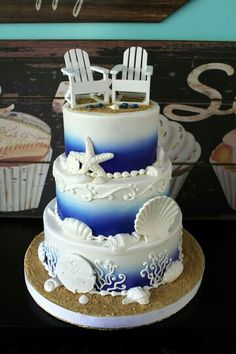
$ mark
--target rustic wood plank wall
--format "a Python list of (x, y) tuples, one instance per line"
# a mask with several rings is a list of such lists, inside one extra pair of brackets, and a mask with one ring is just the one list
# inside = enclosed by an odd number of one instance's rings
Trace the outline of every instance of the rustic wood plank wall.
[[(236, 67), (236, 42), (197, 42), (165, 41), (0, 41), (0, 84), (2, 91), (0, 98), (0, 108), (15, 104), (15, 111), (28, 113), (40, 118), (52, 128), (52, 142), (53, 154), (48, 175), (39, 208), (21, 212), (0, 212), (0, 216), (36, 216), (41, 217), (46, 204), (55, 196), (55, 184), (51, 173), (52, 161), (64, 150), (62, 113), (55, 108), (55, 95), (61, 82), (68, 80), (62, 74), (60, 69), (64, 66), (63, 56), (68, 49), (78, 47), (88, 51), (92, 64), (110, 68), (114, 65), (122, 62), (123, 53), (126, 48), (132, 46), (143, 46), (149, 53), (149, 64), (154, 66), (151, 89), (151, 98), (160, 103), (162, 113), (171, 120), (177, 121), (185, 127), (186, 131), (191, 132), (199, 143), (202, 151), (200, 158), (194, 165), (177, 197), (185, 218), (236, 218), (236, 212), (227, 202), (224, 192), (209, 161), (211, 153), (222, 141), (223, 136), (228, 132), (236, 128), (235, 75), (234, 71)], [(59, 95), (58, 99), (63, 101), (63, 97)]]
[(0, 0), (0, 23), (9, 22), (9, 23), (44, 22), (160, 22), (166, 18), (186, 3), (188, 0), (128, 0), (53, 0)]

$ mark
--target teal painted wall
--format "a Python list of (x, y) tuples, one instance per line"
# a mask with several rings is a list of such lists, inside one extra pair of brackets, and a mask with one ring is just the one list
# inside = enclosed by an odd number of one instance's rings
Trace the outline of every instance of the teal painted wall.
[(60, 24), (0, 24), (0, 39), (125, 39), (164, 40), (188, 40), (231, 41), (236, 40), (236, 22), (235, 18), (236, 10), (236, 0), (190, 0), (190, 2), (164, 21), (160, 23), (143, 24), (133, 23), (117, 24), (119, 23), (78, 23), (70, 24), (66, 23)]

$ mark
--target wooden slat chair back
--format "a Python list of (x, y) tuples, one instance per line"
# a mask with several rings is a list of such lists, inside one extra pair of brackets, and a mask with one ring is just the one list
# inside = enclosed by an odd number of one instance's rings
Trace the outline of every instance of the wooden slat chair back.
[(66, 66), (66, 68), (73, 70), (76, 74), (74, 77), (74, 81), (82, 82), (93, 81), (93, 77), (89, 58), (88, 53), (83, 50), (79, 49), (74, 49), (76, 50), (69, 50), (69, 51), (65, 53), (64, 58)]
[[(142, 104), (149, 104), (150, 96), (150, 88), (151, 76), (153, 71), (153, 67), (147, 65), (148, 56), (146, 50), (140, 47), (131, 47), (126, 50), (123, 55), (123, 64), (117, 65), (110, 71), (112, 75), (112, 103), (120, 103), (125, 102), (120, 99), (127, 93), (140, 93), (144, 94), (144, 99)], [(118, 79), (118, 74), (121, 73), (121, 79)], [(141, 103), (139, 101), (134, 103)], [(117, 98), (117, 92), (119, 93)]]
[[(91, 97), (97, 101), (105, 104), (109, 104), (109, 97), (111, 80), (108, 78), (109, 70), (107, 69), (96, 66), (91, 66), (88, 54), (86, 51), (79, 49), (72, 49), (65, 53), (64, 58), (66, 67), (61, 69), (63, 73), (69, 77), (69, 87), (67, 92), (65, 96), (66, 101), (70, 103), (72, 108), (75, 108), (77, 104), (77, 96), (86, 95)], [(98, 80), (94, 80), (93, 72), (97, 72), (103, 74), (103, 78)], [(103, 95), (104, 99), (101, 99), (101, 95)]]

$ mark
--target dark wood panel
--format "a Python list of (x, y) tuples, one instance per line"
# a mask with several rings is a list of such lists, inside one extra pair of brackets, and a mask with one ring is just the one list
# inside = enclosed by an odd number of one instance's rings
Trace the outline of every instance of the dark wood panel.
[(148, 63), (154, 66), (154, 72), (151, 84), (151, 97), (159, 102), (174, 101), (204, 102), (209, 105), (211, 100), (219, 100), (232, 103), (235, 98), (235, 76), (234, 71), (236, 67), (236, 42), (200, 42), (170, 41), (0, 41), (0, 73), (3, 96), (47, 96), (52, 97), (55, 93), (60, 82), (68, 79), (62, 75), (60, 70), (64, 65), (63, 55), (68, 49), (78, 47), (88, 52), (91, 64), (99, 65), (109, 68), (122, 61), (124, 49), (131, 46), (141, 46), (147, 49), (149, 56)]
[[(177, 197), (186, 217), (211, 217), (215, 218), (236, 217), (235, 210), (228, 205), (224, 191), (209, 161), (211, 153), (222, 141), (225, 134), (236, 128), (235, 119), (236, 108), (235, 91), (236, 42), (200, 42), (146, 41), (0, 41), (0, 73), (2, 93), (0, 97), (0, 110), (14, 103), (15, 111), (29, 113), (43, 120), (51, 127), (53, 155), (50, 163), (50, 167), (39, 208), (22, 212), (22, 216), (41, 216), (44, 208), (49, 200), (53, 198), (55, 185), (51, 172), (52, 165), (55, 158), (64, 151), (63, 122), (60, 106), (64, 100), (63, 95), (59, 94), (55, 102), (55, 96), (59, 87), (67, 78), (63, 76), (60, 69), (64, 66), (63, 59), (64, 53), (71, 48), (80, 47), (88, 52), (92, 64), (98, 65), (110, 68), (115, 64), (122, 62), (123, 53), (126, 48), (132, 46), (141, 46), (147, 49), (149, 56), (148, 63), (154, 66), (154, 74), (152, 78), (151, 98), (160, 103), (161, 111), (169, 120), (177, 121), (184, 126), (185, 130), (192, 133), (201, 146), (201, 156), (193, 167)], [(1, 215), (20, 216), (20, 212), (10, 213), (1, 212)]]
[(186, 3), (189, 0), (127, 0), (54, 0), (0, 0), (0, 22), (13, 22), (17, 23), (34, 22), (160, 22), (166, 18)]

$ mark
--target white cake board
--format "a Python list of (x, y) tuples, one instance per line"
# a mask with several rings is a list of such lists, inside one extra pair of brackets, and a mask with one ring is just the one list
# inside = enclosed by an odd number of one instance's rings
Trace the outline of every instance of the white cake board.
[(32, 286), (27, 279), (26, 274), (25, 275), (25, 279), (28, 290), (31, 295), (35, 301), (40, 307), (53, 316), (59, 319), (77, 326), (85, 327), (89, 328), (106, 329), (119, 329), (132, 328), (151, 324), (162, 320), (169, 317), (177, 312), (187, 305), (190, 301), (196, 294), (198, 290), (202, 280), (202, 278), (200, 279), (193, 289), (184, 296), (177, 301), (167, 306), (162, 308), (155, 311), (139, 314), (128, 316), (97, 317), (89, 315), (83, 314), (66, 309), (50, 301), (43, 296), (34, 288)]

